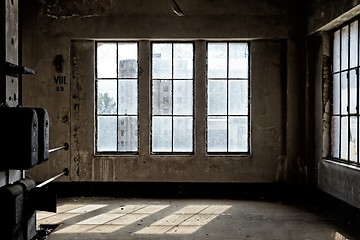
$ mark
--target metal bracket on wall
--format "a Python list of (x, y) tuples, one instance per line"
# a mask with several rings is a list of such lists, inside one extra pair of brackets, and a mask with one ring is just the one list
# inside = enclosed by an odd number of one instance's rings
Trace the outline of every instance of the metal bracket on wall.
[(6, 63), (6, 75), (14, 77), (19, 77), (20, 74), (35, 74), (35, 70), (31, 69), (27, 67), (22, 66), (18, 66), (18, 65), (7, 62)]

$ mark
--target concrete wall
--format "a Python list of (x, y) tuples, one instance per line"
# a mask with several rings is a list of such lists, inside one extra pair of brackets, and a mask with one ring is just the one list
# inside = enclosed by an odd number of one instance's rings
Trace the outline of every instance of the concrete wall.
[(315, 148), (312, 153), (317, 164), (317, 176), (319, 189), (356, 207), (360, 208), (360, 168), (338, 163), (327, 159), (330, 144), (329, 131), (330, 126), (329, 115), (330, 100), (328, 92), (330, 91), (329, 86), (331, 72), (330, 43), (330, 35), (328, 31), (336, 27), (360, 13), (360, 8), (359, 1), (339, 1), (335, 0), (329, 1), (320, 1), (315, 1), (310, 12), (309, 23), (309, 65), (309, 72), (308, 91), (310, 96), (309, 101), (310, 110), (308, 114), (312, 130), (312, 136)]
[[(24, 105), (45, 107), (50, 114), (50, 147), (57, 147), (66, 142), (70, 143), (70, 150), (51, 153), (49, 161), (28, 171), (28, 175), (41, 182), (68, 167), (71, 174), (67, 177), (63, 177), (58, 181), (139, 181), (188, 182), (272, 182), (305, 183), (308, 179), (311, 162), (305, 158), (303, 147), (306, 141), (305, 132), (305, 55), (304, 51), (306, 30), (305, 17), (300, 9), (305, 9), (301, 1), (289, 3), (285, 0), (261, 0), (255, 1), (235, 0), (193, 1), (177, 0), (185, 13), (185, 17), (178, 17), (173, 14), (168, 0), (127, 0), (121, 1), (95, 0), (90, 4), (83, 1), (44, 1), (26, 3), (24, 22), (23, 48), (24, 64), (37, 70), (36, 75), (27, 77), (23, 82)], [(139, 156), (94, 156), (94, 39), (140, 40), (142, 48), (149, 48), (149, 40), (159, 40), (184, 39), (197, 40), (195, 48), (205, 48), (205, 40), (225, 39), (250, 41), (251, 71), (251, 154), (247, 156), (206, 156), (204, 142), (205, 136), (203, 120), (205, 115), (205, 65), (200, 63), (196, 65), (196, 132), (196, 153), (192, 156), (154, 156), (149, 153), (149, 102), (141, 100), (139, 104), (145, 117), (140, 120), (143, 126), (139, 130), (141, 147)], [(149, 62), (140, 62), (144, 71), (140, 80), (140, 87), (149, 88)], [(65, 60), (63, 73), (57, 74), (52, 61), (57, 54), (62, 54)], [(65, 91), (58, 91), (53, 78), (60, 75), (66, 77), (67, 83), (60, 86)], [(150, 99), (142, 91), (139, 99)]]

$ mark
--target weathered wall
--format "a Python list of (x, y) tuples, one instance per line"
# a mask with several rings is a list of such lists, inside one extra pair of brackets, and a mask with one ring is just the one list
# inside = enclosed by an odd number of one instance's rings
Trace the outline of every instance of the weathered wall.
[[(304, 183), (308, 177), (307, 166), (302, 149), (305, 142), (305, 109), (303, 101), (305, 94), (304, 48), (305, 23), (297, 8), (304, 6), (290, 4), (283, 0), (274, 1), (214, 0), (178, 1), (185, 13), (185, 17), (178, 17), (173, 14), (168, 0), (155, 0), (143, 1), (137, 0), (115, 1), (108, 0), (80, 1), (44, 1), (28, 4), (25, 18), (24, 45), (24, 63), (36, 69), (37, 75), (24, 80), (24, 105), (45, 107), (50, 114), (50, 147), (60, 146), (65, 142), (71, 143), (71, 150), (52, 153), (48, 162), (33, 169), (27, 173), (40, 182), (69, 167), (71, 171), (69, 177), (63, 177), (60, 181), (145, 181), (198, 182), (279, 182)], [(153, 156), (149, 154), (148, 127), (148, 109), (141, 121), (144, 127), (139, 129), (141, 149), (139, 156), (94, 156), (94, 44), (93, 39), (133, 39), (137, 40), (160, 39), (192, 39), (196, 40), (219, 39), (236, 39), (251, 40), (251, 147), (252, 151), (250, 156), (206, 156), (204, 143), (205, 135), (204, 131), (205, 101), (205, 65), (199, 63), (196, 67), (198, 71), (196, 87), (196, 94), (204, 97), (197, 98), (196, 115), (196, 151), (194, 156)], [(52, 62), (57, 54), (62, 54), (65, 60), (63, 73), (56, 73)], [(148, 62), (140, 63), (144, 71), (140, 80), (140, 87), (148, 87)], [(60, 86), (54, 83), (54, 76), (64, 76), (68, 81)], [(149, 102), (140, 100), (140, 108), (149, 109)], [(205, 48), (205, 41), (198, 41), (196, 47)], [(141, 41), (142, 47), (149, 48), (147, 41)], [(63, 91), (58, 91), (57, 87), (63, 87)], [(141, 100), (150, 96), (140, 96)]]
[(339, 1), (335, 0), (329, 1), (320, 1), (315, 1), (310, 12), (309, 25), (309, 43), (309, 77), (308, 90), (312, 97), (308, 101), (311, 110), (308, 114), (313, 129), (312, 136), (315, 148), (312, 152), (316, 164), (318, 187), (325, 192), (359, 208), (360, 206), (360, 168), (338, 163), (327, 160), (330, 142), (330, 123), (329, 115), (331, 100), (329, 97), (329, 86), (331, 79), (331, 41), (329, 31), (333, 28), (350, 19), (359, 13), (360, 8), (359, 1)]

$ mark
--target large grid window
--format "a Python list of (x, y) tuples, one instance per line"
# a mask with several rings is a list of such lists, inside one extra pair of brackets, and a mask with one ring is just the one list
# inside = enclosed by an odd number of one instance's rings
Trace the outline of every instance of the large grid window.
[(138, 44), (135, 42), (96, 42), (96, 49), (96, 120), (96, 152), (107, 153), (138, 153)]
[(249, 121), (249, 63), (248, 44), (235, 42), (208, 42), (207, 45), (207, 153), (249, 153), (249, 135), (248, 131)]
[(333, 32), (333, 66), (332, 103), (331, 126), (331, 154), (333, 159), (343, 161), (350, 163), (355, 163), (359, 164), (359, 116), (359, 49), (359, 26), (358, 19), (342, 26)]
[(152, 153), (193, 153), (193, 77), (194, 73), (193, 62), (194, 54), (193, 43), (154, 43), (152, 45), (152, 68), (151, 72), (152, 86), (151, 136), (151, 149)]

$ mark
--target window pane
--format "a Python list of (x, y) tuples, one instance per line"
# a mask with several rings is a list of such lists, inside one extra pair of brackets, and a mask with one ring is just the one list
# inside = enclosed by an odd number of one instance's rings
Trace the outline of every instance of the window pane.
[(348, 85), (347, 76), (347, 72), (343, 72), (342, 74), (341, 72), (341, 114), (347, 114), (348, 112)]
[(248, 124), (247, 117), (229, 117), (229, 133), (228, 137), (229, 145), (229, 151), (232, 152), (247, 152), (248, 150), (248, 137), (247, 139), (248, 133)]
[(351, 117), (350, 120), (350, 161), (357, 162), (357, 145), (358, 141), (357, 138), (358, 130), (357, 117)]
[(227, 113), (227, 81), (225, 80), (209, 80), (208, 83), (208, 115), (226, 115)]
[(117, 99), (117, 94), (116, 90), (117, 88), (117, 84), (116, 80), (99, 80), (97, 84), (97, 113), (100, 114), (116, 114), (117, 104), (116, 97)]
[(227, 44), (225, 43), (209, 43), (208, 46), (208, 78), (227, 78)]
[(97, 151), (101, 152), (104, 151), (117, 151), (117, 120), (116, 116), (112, 117), (104, 116), (100, 116), (96, 119), (98, 120), (97, 139)]
[(173, 151), (176, 152), (192, 152), (193, 146), (193, 121), (191, 117), (174, 117), (174, 142)]
[(137, 80), (121, 80), (118, 82), (119, 90), (118, 88), (119, 98), (119, 110), (118, 108), (119, 114), (124, 115), (130, 114), (131, 115), (137, 115), (137, 106), (138, 102), (137, 95), (138, 91), (137, 90)]
[(171, 115), (172, 113), (172, 82), (169, 80), (153, 80), (152, 97), (152, 108), (153, 106), (152, 113), (154, 115)]
[(119, 78), (137, 78), (138, 76), (138, 55), (137, 44), (135, 43), (119, 43), (118, 46), (118, 50), (119, 70)]
[(332, 139), (332, 156), (335, 158), (339, 158), (340, 142), (340, 117), (336, 116), (334, 117), (332, 117)]
[(341, 120), (341, 154), (340, 158), (344, 160), (348, 160), (348, 117), (342, 117)]
[(119, 117), (118, 122), (119, 139), (118, 144), (119, 151), (132, 151), (134, 152), (138, 150), (138, 132), (137, 117)]
[(338, 73), (333, 75), (333, 114), (340, 114), (340, 91), (341, 93), (340, 84), (340, 74)]
[(171, 79), (172, 77), (172, 44), (153, 44), (152, 63), (152, 78), (157, 79)]
[(358, 62), (358, 25), (358, 21), (354, 21), (356, 22), (351, 23), (350, 28), (350, 50), (351, 48), (350, 55), (350, 67), (354, 67), (357, 66)]
[(182, 44), (174, 44), (174, 79), (192, 79), (193, 77), (193, 44), (189, 43), (184, 43)]
[(175, 80), (173, 81), (174, 87), (174, 114), (177, 115), (192, 115), (193, 111), (193, 81), (189, 80)]
[(207, 120), (207, 151), (210, 152), (226, 152), (227, 150), (227, 121), (226, 117), (208, 117)]
[(152, 151), (155, 152), (171, 152), (172, 150), (172, 118), (170, 117), (153, 117), (152, 120)]
[(229, 43), (229, 78), (248, 78), (248, 51), (247, 44), (245, 43)]
[(341, 35), (341, 70), (344, 70), (348, 68), (348, 56), (349, 46), (348, 42), (349, 38), (349, 26), (346, 26), (342, 28)]
[(340, 30), (339, 30), (334, 33), (334, 38), (333, 55), (333, 62), (334, 72), (336, 72), (340, 71)]
[(116, 57), (116, 50), (117, 48), (116, 43), (98, 43), (97, 46), (97, 77), (100, 78), (116, 78), (117, 74)]
[(349, 82), (350, 86), (350, 100), (349, 109), (350, 113), (351, 113), (355, 114), (357, 111), (357, 81), (356, 70), (351, 70), (350, 73), (350, 77)]
[(240, 81), (230, 80), (229, 83), (229, 115), (247, 115), (248, 113), (248, 82), (246, 81)]

